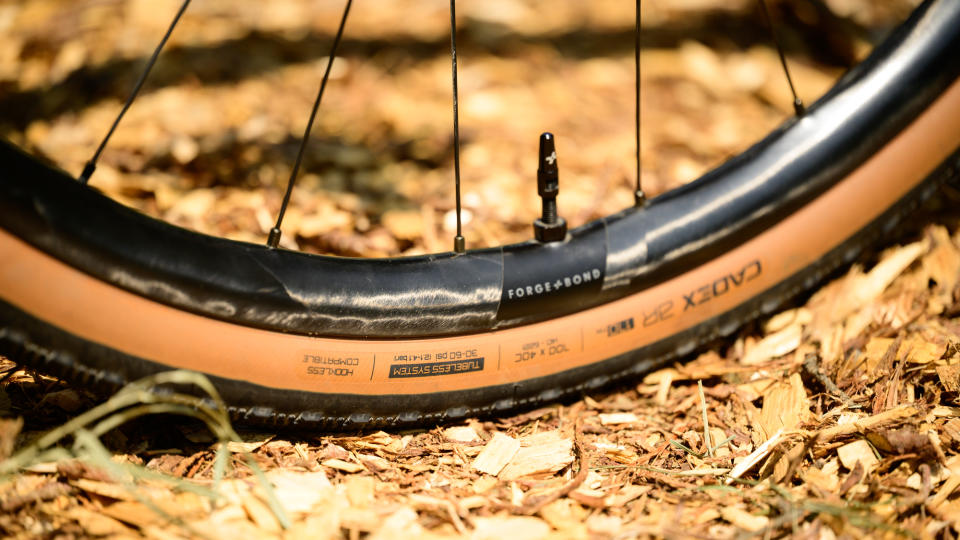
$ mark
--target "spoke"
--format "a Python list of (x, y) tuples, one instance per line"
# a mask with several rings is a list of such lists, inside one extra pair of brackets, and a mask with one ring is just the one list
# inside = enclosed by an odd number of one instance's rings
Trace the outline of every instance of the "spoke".
[(451, 30), (452, 85), (453, 103), (453, 121), (454, 155), (456, 221), (456, 235), (454, 239), (454, 252), (461, 253), (465, 251), (465, 240), (462, 235), (461, 212), (460, 163), (460, 147), (458, 113), (458, 87), (456, 41), (456, 27), (455, 0), (450, 0)]
[(190, 0), (185, 0), (171, 22), (166, 32), (153, 53), (130, 95), (91, 159), (86, 164), (79, 178), (81, 184), (86, 184), (96, 169), (96, 164), (112, 135), (123, 117), (140, 91), (147, 77), (178, 22), (190, 3)]
[(0, 383), (4, 382), (21, 369), (21, 364), (16, 364), (6, 372), (0, 377)]
[(640, 206), (646, 203), (646, 197), (641, 186), (640, 126), (641, 120), (641, 104), (640, 95), (641, 91), (640, 72), (640, 42), (641, 20), (641, 0), (636, 0), (635, 17), (635, 128), (636, 150), (636, 176), (635, 205)]
[(281, 226), (292, 192), (317, 113), (327, 84), (337, 49), (342, 36), (351, 5), (353, 0), (347, 0), (338, 29), (333, 42), (317, 96), (313, 105), (288, 182), (276, 223), (269, 233), (267, 243), (268, 247), (277, 248), (281, 237)]
[(791, 77), (782, 46), (775, 29), (772, 18), (768, 10), (765, 0), (758, 0), (771, 33), (772, 38), (778, 51), (780, 61), (793, 97), (793, 104), (796, 115), (801, 117), (805, 112), (805, 108), (803, 103), (797, 94)]

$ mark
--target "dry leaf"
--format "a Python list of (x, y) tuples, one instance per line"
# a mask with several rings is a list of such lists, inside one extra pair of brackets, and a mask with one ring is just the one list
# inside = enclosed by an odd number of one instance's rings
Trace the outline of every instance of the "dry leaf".
[(924, 456), (933, 454), (929, 437), (920, 433), (914, 427), (905, 427), (897, 430), (885, 430), (871, 431), (867, 433), (867, 438), (876, 448), (882, 452), (900, 455), (911, 453), (919, 454)]

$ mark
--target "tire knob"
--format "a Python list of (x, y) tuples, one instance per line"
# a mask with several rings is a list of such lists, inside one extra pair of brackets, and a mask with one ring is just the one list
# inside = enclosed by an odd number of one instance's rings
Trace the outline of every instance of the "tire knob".
[(542, 200), (542, 216), (533, 222), (535, 238), (541, 243), (564, 241), (567, 229), (566, 222), (563, 218), (558, 216), (556, 198), (559, 192), (559, 181), (557, 156), (555, 148), (555, 139), (552, 133), (547, 132), (540, 135), (539, 154), (537, 177), (538, 193)]

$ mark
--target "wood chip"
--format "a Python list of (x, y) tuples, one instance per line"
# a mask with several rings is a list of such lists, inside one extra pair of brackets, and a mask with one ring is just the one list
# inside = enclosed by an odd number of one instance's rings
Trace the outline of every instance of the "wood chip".
[(946, 344), (939, 344), (928, 341), (918, 336), (911, 336), (910, 338), (903, 340), (898, 351), (900, 356), (904, 357), (907, 361), (916, 364), (927, 364), (939, 360), (943, 355), (946, 348)]
[(463, 443), (470, 443), (480, 441), (481, 439), (473, 428), (469, 426), (456, 426), (445, 429), (443, 432), (443, 437), (450, 442)]
[(960, 252), (954, 244), (946, 228), (938, 225), (927, 230), (937, 245), (921, 260), (925, 272), (931, 279), (937, 283), (944, 292), (948, 293), (952, 292), (960, 280)]
[(100, 512), (119, 521), (141, 528), (152, 526), (158, 526), (166, 524), (166, 518), (158, 514), (139, 501), (122, 501), (104, 507)]
[(564, 498), (552, 502), (544, 506), (539, 512), (543, 519), (563, 535), (573, 538), (582, 538), (587, 536), (583, 522), (587, 516), (586, 510), (580, 505), (574, 501), (568, 498)]
[(525, 446), (520, 448), (506, 466), (503, 467), (498, 476), (504, 480), (510, 481), (523, 476), (558, 471), (562, 469), (573, 462), (574, 458), (573, 451), (573, 441), (569, 439), (563, 439), (532, 446)]
[(381, 472), (389, 470), (393, 467), (390, 461), (375, 455), (369, 454), (357, 454), (357, 459), (369, 470), (373, 472)]
[(329, 459), (321, 462), (321, 465), (334, 469), (349, 473), (356, 473), (365, 470), (365, 466), (355, 463), (349, 462), (339, 459)]
[(620, 463), (629, 464), (633, 463), (637, 456), (636, 451), (624, 445), (602, 441), (596, 441), (593, 445), (598, 452), (611, 459)]
[(953, 418), (943, 425), (943, 431), (944, 433), (954, 445), (960, 444), (960, 418)]
[(948, 468), (951, 474), (937, 491), (937, 493), (929, 500), (928, 505), (931, 508), (936, 509), (945, 503), (947, 498), (951, 496), (955, 490), (960, 487), (960, 458), (953, 456), (948, 462)]
[(733, 506), (727, 506), (720, 509), (720, 513), (723, 518), (730, 523), (741, 529), (752, 532), (757, 532), (762, 530), (769, 524), (769, 520), (766, 516), (754, 515), (739, 507)]
[(872, 337), (867, 343), (864, 350), (864, 361), (863, 370), (867, 373), (875, 373), (885, 355), (895, 341), (893, 338), (877, 337)]
[(754, 466), (767, 456), (774, 447), (780, 442), (783, 431), (781, 428), (773, 434), (768, 440), (761, 445), (753, 452), (741, 461), (731, 470), (725, 483), (729, 485), (736, 479), (742, 476)]
[(949, 392), (960, 392), (960, 363), (949, 365), (936, 367), (936, 372), (943, 388)]
[(519, 440), (521, 447), (532, 446), (536, 446), (563, 440), (564, 438), (563, 434), (558, 430), (552, 430), (548, 431), (544, 431), (530, 435), (523, 436)]
[(636, 423), (640, 419), (633, 413), (603, 413), (599, 415), (600, 421), (602, 425), (614, 425)]
[(132, 536), (133, 530), (120, 521), (100, 512), (95, 512), (83, 507), (74, 507), (63, 514), (68, 518), (76, 521), (81, 524), (86, 534), (93, 536)]
[(813, 318), (812, 312), (806, 308), (802, 307), (784, 311), (773, 316), (764, 324), (764, 330), (766, 334), (772, 334), (784, 329), (791, 325), (796, 324), (804, 325), (810, 323)]
[(858, 461), (867, 473), (873, 470), (879, 462), (872, 448), (867, 441), (861, 439), (843, 446), (837, 449), (840, 462), (849, 470), (853, 471)]
[(475, 481), (473, 484), (473, 489), (475, 493), (481, 494), (487, 492), (498, 484), (498, 482), (496, 478), (492, 476), (483, 476)]
[(263, 434), (254, 433), (250, 434), (241, 434), (242, 441), (231, 441), (227, 443), (227, 449), (233, 453), (250, 452), (254, 452), (262, 446), (273, 439), (276, 435), (272, 434)]
[(411, 538), (421, 538), (425, 536), (425, 530), (418, 522), (418, 514), (412, 509), (408, 507), (403, 507), (384, 519), (375, 521), (379, 526), (373, 534), (368, 537), (371, 540), (407, 540)]
[(118, 501), (131, 501), (136, 500), (135, 494), (129, 489), (120, 484), (112, 482), (106, 482), (81, 478), (69, 481), (72, 485), (86, 492)]
[(641, 485), (632, 484), (622, 487), (611, 499), (610, 505), (614, 507), (621, 507), (633, 500), (651, 491), (653, 487), (649, 485)]
[(267, 533), (277, 534), (282, 530), (276, 516), (264, 500), (252, 493), (242, 498), (242, 506), (252, 522), (256, 525), (258, 529)]
[(280, 469), (268, 471), (265, 475), (272, 485), (277, 498), (283, 502), (286, 510), (290, 512), (307, 512), (313, 509), (317, 504), (328, 500), (334, 496), (334, 488), (324, 471), (313, 472), (302, 472)]
[(780, 357), (790, 353), (797, 349), (800, 344), (802, 339), (803, 329), (801, 325), (797, 324), (793, 324), (776, 333), (770, 335), (766, 337), (749, 349), (742, 359), (741, 364), (749, 366), (762, 364), (772, 359)]
[(369, 476), (351, 476), (345, 481), (347, 498), (353, 507), (364, 507), (369, 505), (374, 501), (376, 486), (376, 482), (374, 478)]
[[(0, 462), (6, 460), (13, 452), (16, 445), (17, 438), (22, 429), (24, 422), (22, 417), (14, 418), (0, 418)], [(9, 407), (3, 407), (2, 398), (6, 398), (6, 394), (0, 391), (0, 411), (6, 411)]]
[(662, 405), (666, 404), (672, 384), (677, 372), (671, 369), (672, 370), (661, 370), (666, 372), (664, 374), (659, 380), (657, 384), (657, 391), (655, 397), (655, 401), (658, 405)]
[(822, 468), (810, 467), (804, 470), (802, 477), (804, 481), (827, 492), (836, 492), (840, 486), (839, 471), (839, 463), (837, 458), (831, 458)]
[(915, 261), (921, 255), (927, 250), (927, 242), (921, 241), (898, 248), (887, 253), (881, 261), (867, 274), (860, 280), (853, 292), (857, 309), (858, 308), (878, 298), (894, 280), (898, 276)]
[(545, 538), (550, 534), (550, 528), (545, 521), (537, 518), (517, 516), (518, 517), (478, 517), (473, 519), (475, 528), (470, 538), (474, 540), (502, 540), (508, 538), (521, 538), (527, 540), (533, 540)]
[(381, 215), (381, 222), (392, 234), (398, 238), (408, 240), (414, 240), (419, 238), (423, 233), (423, 218), (421, 210), (390, 210)]
[(794, 373), (786, 383), (778, 383), (770, 386), (764, 394), (760, 416), (761, 424), (765, 434), (768, 435), (779, 430), (793, 430), (810, 417), (810, 411), (805, 389), (799, 373)]
[(520, 449), (520, 442), (513, 438), (497, 431), (473, 462), (471, 467), (481, 472), (496, 476), (501, 471)]

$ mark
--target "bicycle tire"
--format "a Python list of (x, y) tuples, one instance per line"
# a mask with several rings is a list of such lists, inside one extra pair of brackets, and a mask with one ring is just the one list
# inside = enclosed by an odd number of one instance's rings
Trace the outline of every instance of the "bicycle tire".
[(105, 392), (154, 372), (183, 367), (210, 375), (237, 419), (250, 423), (331, 429), (435, 423), (490, 413), (498, 414), (597, 389), (676, 359), (766, 313), (811, 286), (886, 233), (957, 170), (960, 157), (960, 57), (960, 2), (928, 0), (862, 63), (847, 74), (802, 117), (792, 119), (750, 149), (696, 181), (637, 207), (574, 229), (563, 243), (530, 242), (491, 249), (399, 259), (357, 260), (308, 255), (204, 236), (154, 220), (96, 194), (64, 173), (3, 142), (0, 149), (0, 354)]

